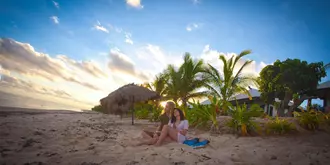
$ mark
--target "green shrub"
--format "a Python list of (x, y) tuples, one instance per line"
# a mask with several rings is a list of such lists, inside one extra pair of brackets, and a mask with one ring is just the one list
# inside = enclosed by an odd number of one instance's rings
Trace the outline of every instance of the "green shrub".
[(325, 121), (324, 118), (324, 114), (322, 112), (313, 110), (307, 110), (309, 111), (295, 112), (294, 111), (295, 119), (296, 117), (298, 121), (301, 126), (309, 130), (310, 130), (314, 131), (318, 129), (321, 124)]
[(324, 131), (330, 131), (330, 114), (328, 113), (329, 114), (325, 113), (323, 115), (323, 125), (324, 127), (322, 128), (326, 130)]
[(224, 105), (222, 100), (221, 102), (220, 99), (216, 97), (212, 96), (209, 96), (208, 98), (210, 102), (209, 106), (208, 104), (209, 108), (210, 108), (215, 110), (216, 112), (216, 114), (221, 115), (226, 115), (226, 112), (223, 110), (221, 110), (221, 106), (223, 108)]
[(329, 126), (330, 126), (330, 114), (324, 114), (323, 119), (324, 117), (324, 123)]
[(91, 109), (92, 111), (101, 112), (103, 113), (103, 107), (100, 105), (96, 105), (98, 106), (95, 106)]
[(160, 107), (155, 106), (152, 108), (152, 112), (149, 118), (149, 121), (154, 122), (158, 122), (159, 121), (159, 117), (161, 114), (163, 108), (159, 106)]
[(148, 119), (149, 117), (149, 110), (141, 108), (142, 109), (135, 110), (134, 113), (136, 118), (139, 119)]
[(257, 115), (261, 112), (254, 110), (247, 110), (247, 106), (244, 104), (241, 106), (238, 105), (234, 108), (229, 110), (229, 113), (232, 118), (226, 124), (233, 129), (234, 132), (240, 135), (242, 135), (244, 136), (249, 134), (250, 132), (255, 131), (260, 129), (256, 122), (252, 121), (252, 117)]
[(293, 130), (295, 129), (295, 128), (292, 123), (284, 119), (279, 119), (277, 116), (275, 119), (271, 119), (266, 125), (266, 133), (269, 134), (284, 134), (288, 133)]
[(151, 109), (151, 105), (147, 103), (135, 103), (134, 108), (134, 116), (138, 119), (147, 119), (149, 118), (149, 114)]
[(249, 111), (251, 111), (252, 118), (253, 117), (262, 117), (264, 115), (264, 111), (263, 110), (260, 106), (259, 104), (252, 104), (249, 109)]
[(218, 130), (219, 128), (218, 122), (216, 118), (217, 114), (216, 112), (216, 108), (211, 105), (203, 105), (198, 102), (189, 102), (189, 104), (193, 107), (189, 109), (183, 109), (185, 113), (186, 117), (190, 124), (192, 126), (197, 128), (202, 127), (207, 128), (205, 127), (210, 127), (211, 129), (211, 131)]

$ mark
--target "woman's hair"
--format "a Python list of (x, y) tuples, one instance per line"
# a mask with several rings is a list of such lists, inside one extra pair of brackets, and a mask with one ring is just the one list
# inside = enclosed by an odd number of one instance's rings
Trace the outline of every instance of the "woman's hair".
[[(176, 105), (175, 104), (173, 101), (167, 101), (166, 105), (167, 104), (169, 106), (170, 110), (170, 115), (173, 116), (173, 113)], [(164, 111), (160, 114), (164, 114), (165, 112), (165, 110), (162, 110)]]
[(175, 104), (173, 101), (167, 101), (166, 105), (167, 103), (170, 107), (172, 111), (174, 110), (176, 105)]
[[(182, 121), (186, 119), (185, 118), (183, 111), (178, 108), (174, 108), (175, 111), (176, 109), (179, 113), (181, 122)], [(176, 118), (173, 114), (171, 121), (171, 123), (175, 123), (176, 122)]]

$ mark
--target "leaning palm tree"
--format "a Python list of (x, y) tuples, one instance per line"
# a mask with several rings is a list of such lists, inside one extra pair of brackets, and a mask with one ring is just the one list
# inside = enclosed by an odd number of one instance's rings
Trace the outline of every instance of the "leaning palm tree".
[(330, 69), (330, 63), (328, 63), (324, 65), (325, 70), (326, 69)]
[(229, 101), (234, 99), (234, 96), (241, 93), (246, 94), (251, 98), (251, 96), (247, 87), (248, 87), (250, 81), (254, 79), (252, 78), (254, 77), (242, 75), (243, 69), (253, 62), (250, 60), (245, 61), (243, 65), (240, 67), (236, 73), (233, 72), (239, 60), (243, 57), (251, 53), (250, 49), (241, 52), (238, 56), (233, 56), (227, 60), (224, 55), (220, 55), (219, 58), (223, 64), (223, 73), (222, 73), (210, 64), (208, 64), (208, 68), (205, 73), (210, 82), (205, 85), (210, 90), (212, 95), (220, 99), (222, 103), (222, 108), (225, 112), (228, 108)]
[(150, 90), (157, 92), (160, 96), (163, 96), (165, 93), (166, 78), (168, 78), (162, 73), (160, 73), (160, 74), (156, 76), (154, 81), (149, 83), (145, 83), (142, 85)]
[(207, 92), (205, 91), (201, 91), (200, 89), (204, 86), (207, 81), (207, 79), (203, 77), (203, 72), (205, 72), (205, 66), (203, 60), (199, 59), (200, 60), (193, 60), (188, 52), (184, 56), (184, 61), (182, 65), (178, 68), (176, 68), (172, 65), (169, 65), (165, 72), (167, 76), (167, 80), (166, 91), (167, 97), (171, 98), (176, 102), (181, 101), (183, 106), (186, 106), (189, 99), (193, 98), (197, 98), (205, 96)]
[(154, 102), (157, 107), (160, 105), (160, 101), (165, 100), (163, 99), (167, 99), (164, 96), (166, 95), (165, 90), (166, 90), (166, 86), (167, 78), (165, 74), (161, 73), (160, 74), (156, 76), (154, 81), (149, 83), (148, 82), (143, 84), (142, 85), (142, 86), (147, 88), (152, 91), (154, 91), (161, 96), (162, 96), (162, 98), (157, 100)]

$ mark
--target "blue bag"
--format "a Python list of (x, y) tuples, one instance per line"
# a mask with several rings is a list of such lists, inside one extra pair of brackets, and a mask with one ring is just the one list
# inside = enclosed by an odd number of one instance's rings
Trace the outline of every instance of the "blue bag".
[(189, 146), (193, 146), (195, 144), (199, 142), (199, 138), (193, 138), (195, 139), (186, 140), (182, 143), (185, 144)]
[(203, 141), (193, 144), (192, 146), (194, 149), (206, 147), (205, 146), (210, 143), (210, 141), (208, 140), (203, 140)]

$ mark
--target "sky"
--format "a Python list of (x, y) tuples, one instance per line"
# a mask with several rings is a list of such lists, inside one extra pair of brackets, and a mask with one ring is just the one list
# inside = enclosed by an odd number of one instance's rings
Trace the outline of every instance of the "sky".
[[(22, 98), (37, 99), (40, 107), (50, 102), (55, 102), (68, 107), (89, 108), (98, 103), (100, 99), (119, 87), (128, 83), (140, 83), (152, 81), (155, 75), (165, 69), (168, 64), (178, 65), (183, 61), (182, 57), (185, 52), (189, 52), (194, 58), (200, 58), (220, 69), (222, 65), (218, 57), (220, 53), (228, 57), (250, 48), (253, 52), (240, 62), (249, 59), (254, 61), (244, 72), (258, 75), (262, 68), (278, 59), (297, 58), (311, 62), (330, 62), (330, 9), (330, 2), (319, 0), (248, 0), (99, 0), (34, 0), (30, 1), (22, 0), (0, 0), (0, 73), (1, 77), (0, 86), (0, 91)], [(328, 76), (321, 81), (329, 80)], [(3, 98), (4, 102), (9, 99)]]

